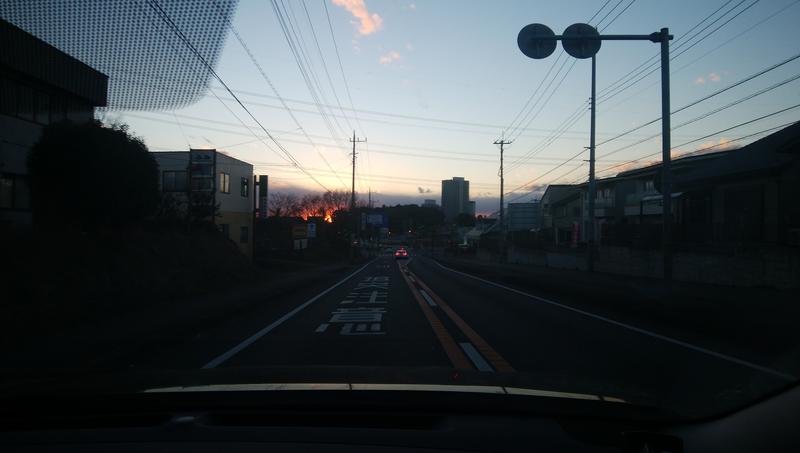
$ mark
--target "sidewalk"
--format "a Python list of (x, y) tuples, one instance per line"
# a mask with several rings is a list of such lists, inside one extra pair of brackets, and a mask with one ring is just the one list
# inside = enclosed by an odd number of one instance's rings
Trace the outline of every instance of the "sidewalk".
[(732, 287), (682, 282), (667, 284), (663, 280), (551, 268), (532, 265), (502, 264), (474, 258), (431, 256), (443, 265), (451, 268), (595, 314), (737, 357), (747, 358), (761, 364), (791, 369), (800, 374), (800, 330), (796, 327), (800, 317), (800, 292), (796, 290), (784, 290)]

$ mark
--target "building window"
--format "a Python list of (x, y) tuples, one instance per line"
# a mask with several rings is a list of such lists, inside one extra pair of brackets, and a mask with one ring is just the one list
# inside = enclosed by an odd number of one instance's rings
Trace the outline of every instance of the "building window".
[(0, 178), (0, 208), (4, 208), (8, 209), (13, 208), (14, 182), (13, 176), (9, 175), (2, 175)]
[(48, 94), (39, 92), (36, 97), (35, 122), (46, 125), (50, 123), (50, 97)]
[(186, 171), (164, 171), (162, 175), (162, 192), (185, 192), (187, 189), (187, 175)]
[(17, 115), (22, 119), (32, 121), (34, 120), (35, 100), (35, 96), (33, 91), (29, 86), (20, 85), (18, 88), (18, 102)]
[(647, 192), (653, 192), (655, 191), (654, 182), (653, 180), (646, 180), (644, 184), (644, 191)]
[(222, 172), (221, 171), (219, 180), (220, 182), (220, 192), (222, 193), (226, 193), (226, 194), (230, 193), (230, 174)]
[(230, 238), (229, 225), (230, 224), (219, 224), (219, 227), (220, 231), (225, 238)]
[(242, 179), (241, 177), (241, 185), (240, 190), (242, 198), (243, 197), (249, 197), (249, 178), (247, 178), (243, 177)]
[(4, 79), (0, 81), (0, 113), (9, 116), (17, 116), (17, 94), (18, 86), (11, 80)]
[(248, 243), (249, 239), (249, 227), (245, 226), (241, 226), (240, 229), (240, 237), (239, 242), (242, 243)]
[(30, 191), (27, 177), (22, 175), (5, 174), (0, 177), (0, 208), (7, 209), (20, 209), (25, 210), (30, 209)]

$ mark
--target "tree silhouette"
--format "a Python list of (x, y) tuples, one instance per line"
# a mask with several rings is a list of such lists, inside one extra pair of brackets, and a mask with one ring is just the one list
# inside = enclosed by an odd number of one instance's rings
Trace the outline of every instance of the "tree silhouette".
[(116, 227), (136, 223), (155, 212), (159, 202), (158, 167), (156, 162), (140, 139), (129, 134), (126, 125), (103, 126), (97, 121), (81, 124), (63, 122), (52, 124), (45, 128), (40, 139), (32, 149), (28, 161), (30, 174), (32, 211), (36, 225), (58, 227), (70, 225), (86, 230), (102, 227)]

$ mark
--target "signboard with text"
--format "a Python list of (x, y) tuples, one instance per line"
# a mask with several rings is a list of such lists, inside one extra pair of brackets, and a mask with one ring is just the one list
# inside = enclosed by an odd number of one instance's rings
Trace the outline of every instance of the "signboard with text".
[(303, 239), (308, 237), (308, 229), (306, 224), (302, 224), (298, 225), (292, 225), (292, 239)]
[(258, 207), (259, 218), (264, 219), (268, 217), (268, 175), (259, 175), (258, 178), (258, 188), (259, 192)]

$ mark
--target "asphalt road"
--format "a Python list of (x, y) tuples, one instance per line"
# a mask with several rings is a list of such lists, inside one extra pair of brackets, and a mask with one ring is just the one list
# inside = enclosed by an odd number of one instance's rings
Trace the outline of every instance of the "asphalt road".
[(682, 413), (705, 413), (710, 407), (730, 407), (782, 388), (797, 379), (788, 372), (720, 353), (694, 344), (574, 308), (557, 300), (545, 299), (444, 267), (432, 259), (413, 255), (407, 260), (396, 260), (391, 256), (382, 256), (326, 287), (300, 288), (290, 297), (265, 305), (264, 309), (233, 320), (178, 346), (154, 353), (146, 366), (191, 366), (205, 369), (274, 367), (301, 368), (311, 366), (334, 369), (431, 370), (433, 376), (478, 375), (498, 384), (555, 391), (599, 394), (645, 404), (673, 408)]

